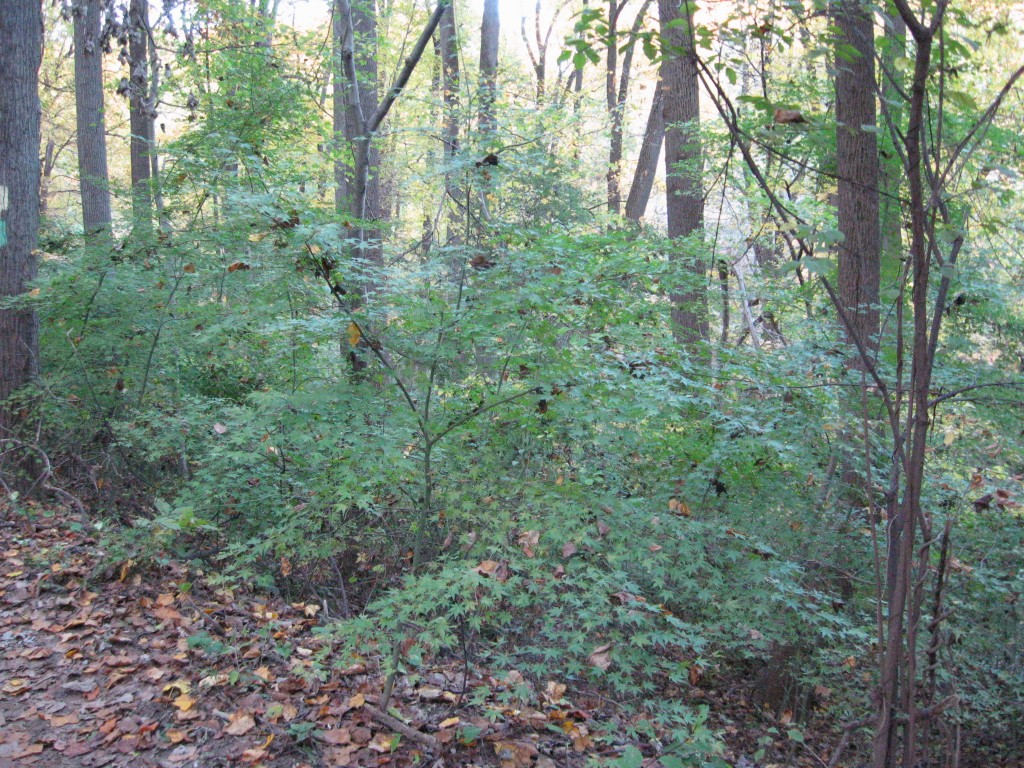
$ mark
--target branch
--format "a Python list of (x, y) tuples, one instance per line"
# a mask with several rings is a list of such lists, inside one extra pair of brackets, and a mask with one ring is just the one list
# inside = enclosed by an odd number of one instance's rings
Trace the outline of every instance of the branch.
[(368, 133), (374, 133), (379, 127), (387, 115), (397, 98), (404, 89), (431, 39), (444, 13), (450, 4), (450, 0), (439, 0), (425, 27), (410, 54), (405, 60), (403, 67), (390, 89), (386, 93), (376, 111), (370, 119), (366, 126)]
[(966, 386), (939, 396), (928, 402), (928, 408), (931, 409), (945, 401), (952, 399), (970, 391), (985, 388), (1021, 388), (1023, 385), (1019, 382), (992, 382)]

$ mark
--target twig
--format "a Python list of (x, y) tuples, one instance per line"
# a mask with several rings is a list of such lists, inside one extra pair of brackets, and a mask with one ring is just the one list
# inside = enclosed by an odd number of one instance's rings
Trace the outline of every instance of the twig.
[(843, 733), (840, 741), (833, 753), (828, 764), (828, 768), (836, 768), (842, 755), (849, 743), (853, 732), (859, 728), (869, 725), (874, 722), (874, 718), (866, 718), (846, 724), (843, 728)]
[(404, 723), (400, 720), (368, 703), (363, 705), (363, 709), (371, 715), (373, 719), (397, 732), (408, 739), (417, 743), (431, 750), (436, 750), (440, 749), (440, 743), (435, 737), (424, 733)]

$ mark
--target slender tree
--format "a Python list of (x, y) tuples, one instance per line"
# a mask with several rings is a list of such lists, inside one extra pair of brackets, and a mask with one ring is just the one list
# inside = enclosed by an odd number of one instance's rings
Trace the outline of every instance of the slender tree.
[[(666, 202), (668, 236), (673, 239), (685, 237), (701, 230), (703, 225), (702, 154), (700, 139), (699, 83), (694, 31), (694, 3), (690, 0), (659, 0), (662, 43), (664, 47), (661, 74), (663, 93), (663, 114), (665, 126)], [(671, 293), (673, 333), (680, 344), (692, 350), (709, 336), (705, 279), (706, 265), (700, 254), (695, 254), (687, 265), (691, 273), (685, 286), (673, 289)], [(678, 259), (682, 254), (674, 247), (672, 257)]]
[(100, 0), (76, 0), (72, 7), (74, 34), (75, 87), (78, 163), (80, 180), (83, 226), (87, 237), (108, 238), (112, 219), (107, 158), (103, 84), (103, 52), (101, 36), (102, 5)]
[[(445, 171), (445, 195), (450, 203), (446, 244), (455, 245), (461, 242), (459, 224), (462, 218), (460, 210), (465, 210), (465, 195), (457, 181), (457, 175), (452, 166), (452, 162), (458, 154), (459, 145), (460, 73), (457, 29), (454, 5), (449, 5), (444, 12), (439, 23), (435, 40), (436, 51), (441, 64), (441, 84), (443, 108), (441, 138), (443, 146)], [(453, 269), (455, 275), (459, 270)]]
[(647, 121), (640, 150), (625, 207), (625, 217), (637, 223), (643, 218), (650, 196), (665, 135), (664, 107), (661, 80), (657, 84)]
[[(499, 0), (484, 0), (484, 6), (481, 27), (479, 66), (480, 84), (480, 105), (478, 119), (479, 132), (484, 136), (492, 136), (497, 126), (495, 112), (495, 105), (497, 94), (497, 79), (499, 52), (500, 28)], [(487, 149), (495, 149), (488, 145)]]
[[(41, 62), (43, 29), (41, 6), (38, 0), (8, 0), (0, 14), (0, 44), (5, 52), (0, 58), (0, 165), (0, 300), (24, 294), (36, 274), (36, 249), (40, 204), (40, 103), (38, 93), (38, 73)], [(11, 309), (0, 306), (0, 438), (16, 424), (17, 419), (4, 403), (13, 392), (31, 380), (38, 371), (38, 322), (34, 311), (26, 308)]]
[(131, 138), (130, 143), (130, 155), (133, 216), (140, 226), (147, 228), (151, 225), (152, 207), (150, 181), (152, 174), (151, 154), (154, 137), (153, 108), (149, 101), (148, 52), (148, 0), (132, 0), (128, 12), (129, 58), (130, 71), (128, 81)]
[[(606, 176), (608, 208), (610, 212), (617, 214), (621, 212), (621, 180), (625, 118), (632, 72), (632, 60), (638, 37), (646, 18), (647, 12), (653, 0), (644, 0), (634, 19), (621, 51), (617, 37), (616, 27), (626, 3), (617, 4), (616, 0), (611, 0), (609, 6), (610, 17), (606, 56), (606, 108), (609, 116), (610, 136), (608, 169)], [(623, 56), (620, 63), (617, 56), (621, 52)]]

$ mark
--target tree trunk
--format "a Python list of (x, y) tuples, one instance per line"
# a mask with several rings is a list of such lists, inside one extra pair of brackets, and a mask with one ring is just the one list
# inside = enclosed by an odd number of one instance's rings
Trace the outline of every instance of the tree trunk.
[[(443, 166), (445, 170), (444, 185), (448, 206), (446, 245), (456, 245), (463, 241), (459, 229), (462, 218), (459, 211), (465, 211), (466, 202), (464, 191), (460, 189), (453, 172), (452, 162), (458, 153), (459, 141), (460, 76), (457, 31), (454, 5), (449, 5), (443, 13), (437, 31), (437, 51), (441, 64), (441, 83), (443, 106), (442, 124)], [(458, 275), (462, 268), (457, 259), (452, 259), (452, 275)]]
[(665, 134), (665, 125), (663, 109), (662, 85), (660, 79), (657, 84), (646, 126), (632, 182), (626, 203), (625, 212), (626, 218), (638, 223), (644, 216), (652, 188)]
[[(350, 4), (348, 0), (337, 0), (334, 17), (334, 40), (339, 62), (336, 71), (333, 97), (335, 137), (345, 141), (351, 149), (353, 160), (349, 163), (340, 158), (335, 163), (335, 202), (337, 213), (365, 221), (379, 220), (382, 214), (379, 170), (380, 162), (379, 150), (374, 146), (372, 133), (377, 127), (369, 127), (366, 123), (378, 108), (377, 28), (375, 0), (359, 0)], [(363, 257), (375, 265), (383, 262), (378, 231), (363, 228)], [(341, 51), (347, 46), (351, 47), (358, 82), (354, 85), (341, 69)], [(355, 40), (347, 41), (349, 16)], [(355, 87), (356, 94), (349, 93)]]
[[(849, 326), (843, 329), (848, 340), (858, 338), (873, 355), (878, 350), (880, 265), (879, 170), (876, 132), (875, 91), (870, 85), (875, 83), (873, 18), (860, 0), (836, 0), (831, 10), (839, 35), (838, 43), (855, 48), (859, 55), (846, 57), (837, 52), (835, 81), (836, 99), (836, 141), (838, 188), (838, 226), (845, 239), (839, 245), (838, 295)], [(865, 365), (858, 354), (850, 355), (850, 365), (859, 368)]]
[[(479, 132), (487, 138), (495, 133), (497, 125), (495, 111), (495, 105), (497, 94), (497, 79), (500, 27), (499, 0), (484, 0), (483, 17), (481, 27), (481, 44), (479, 61), (480, 79), (480, 105), (478, 117)], [(493, 150), (497, 147), (485, 145), (485, 149)]]
[(130, 141), (130, 155), (133, 216), (138, 225), (147, 231), (151, 227), (152, 207), (150, 184), (152, 165), (150, 155), (154, 140), (153, 121), (153, 106), (150, 102), (148, 70), (148, 0), (131, 0), (128, 22), (130, 71), (129, 75)]
[[(886, 286), (896, 284), (901, 271), (903, 248), (903, 214), (900, 193), (903, 176), (902, 164), (891, 132), (883, 132), (880, 136), (879, 166), (881, 239), (880, 246), (882, 281)], [(897, 60), (906, 56), (906, 26), (897, 13), (886, 15), (885, 36), (889, 43), (881, 58), (882, 73), (879, 78), (882, 95), (883, 114), (887, 113), (886, 122), (903, 129), (904, 110), (900, 106), (906, 85), (897, 68)]]
[(99, 236), (101, 242), (110, 238), (111, 212), (106, 145), (103, 86), (103, 55), (100, 37), (101, 29), (101, 0), (77, 0), (73, 8), (75, 84), (78, 159), (84, 231), (88, 239)]
[[(668, 235), (672, 239), (685, 237), (701, 230), (703, 225), (702, 154), (700, 139), (699, 84), (693, 25), (694, 3), (690, 0), (684, 0), (681, 5), (675, 0), (659, 0), (663, 45), (666, 49), (661, 67), (665, 132), (666, 200)], [(671, 291), (673, 333), (678, 343), (695, 352), (699, 344), (709, 338), (709, 329), (706, 278), (707, 267), (702, 253), (697, 252), (686, 266), (691, 274), (685, 282)], [(674, 259), (681, 259), (682, 255), (675, 247), (670, 255)]]
[(608, 0), (608, 26), (606, 44), (606, 109), (609, 117), (610, 129), (609, 161), (606, 173), (607, 205), (610, 213), (618, 214), (621, 208), (620, 177), (622, 150), (622, 132), (623, 116), (619, 106), (616, 78), (618, 63), (617, 23), (621, 8), (617, 0)]
[[(644, 0), (631, 26), (620, 67), (616, 61), (617, 41), (614, 36), (614, 27), (624, 5), (616, 6), (613, 0), (610, 6), (610, 13), (616, 13), (616, 18), (610, 25), (606, 95), (610, 126), (609, 164), (607, 175), (608, 208), (610, 213), (620, 214), (622, 204), (621, 183), (624, 123), (630, 85), (632, 60), (638, 36), (645, 20), (647, 12), (653, 0)], [(618, 84), (614, 83), (617, 65), (620, 70)]]
[[(4, 52), (0, 57), (0, 163), (0, 299), (22, 295), (36, 276), (37, 264), (35, 254), (39, 224), (40, 146), (40, 104), (37, 87), (42, 48), (43, 28), (41, 6), (38, 0), (5, 0), (0, 18), (0, 44)], [(16, 425), (18, 418), (3, 404), (13, 392), (33, 379), (38, 371), (38, 323), (34, 310), (0, 308), (0, 438)]]

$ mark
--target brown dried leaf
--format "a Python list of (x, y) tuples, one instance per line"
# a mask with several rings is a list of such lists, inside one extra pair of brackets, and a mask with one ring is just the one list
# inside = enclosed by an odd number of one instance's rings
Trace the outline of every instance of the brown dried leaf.
[(255, 727), (255, 721), (251, 714), (241, 709), (240, 711), (233, 713), (230, 717), (228, 726), (224, 728), (224, 732), (230, 735), (239, 736), (245, 735)]
[(600, 670), (605, 671), (610, 668), (612, 662), (610, 656), (612, 644), (606, 644), (594, 649), (588, 658), (589, 663)]

